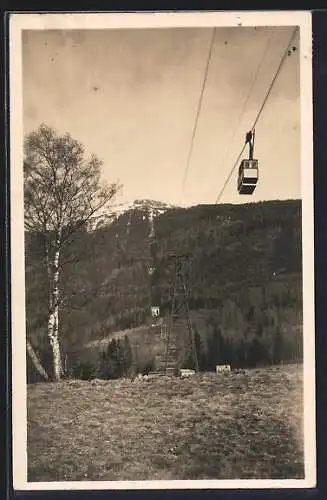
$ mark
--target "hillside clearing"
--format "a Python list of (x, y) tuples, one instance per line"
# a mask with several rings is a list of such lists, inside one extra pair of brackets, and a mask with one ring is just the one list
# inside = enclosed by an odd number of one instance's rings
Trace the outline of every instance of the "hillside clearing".
[(199, 479), (277, 479), (304, 478), (302, 426), (302, 365), (292, 365), (234, 372), (218, 375), (211, 373), (200, 374), (185, 380), (174, 378), (156, 378), (134, 383), (127, 379), (88, 382), (76, 380), (28, 386), (28, 481), (148, 480)]

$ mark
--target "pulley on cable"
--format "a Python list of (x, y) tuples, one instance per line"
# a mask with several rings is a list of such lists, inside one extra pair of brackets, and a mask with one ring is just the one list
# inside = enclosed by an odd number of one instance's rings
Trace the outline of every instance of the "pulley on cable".
[(246, 133), (246, 139), (245, 144), (249, 144), (249, 159), (243, 159), (240, 164), (238, 174), (238, 181), (237, 186), (239, 194), (252, 195), (257, 185), (258, 180), (259, 176), (259, 167), (258, 160), (253, 158), (253, 157), (255, 130)]

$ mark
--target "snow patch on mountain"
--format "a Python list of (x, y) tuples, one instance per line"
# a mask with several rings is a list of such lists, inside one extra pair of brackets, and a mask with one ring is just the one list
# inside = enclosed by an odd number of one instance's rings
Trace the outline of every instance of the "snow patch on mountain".
[(97, 222), (97, 228), (101, 227), (117, 220), (117, 219), (125, 214), (131, 214), (136, 211), (140, 211), (143, 212), (143, 221), (147, 218), (152, 220), (162, 214), (171, 209), (178, 208), (180, 207), (154, 200), (144, 199), (135, 199), (137, 200), (113, 204), (110, 208), (110, 210), (105, 213), (103, 213)]

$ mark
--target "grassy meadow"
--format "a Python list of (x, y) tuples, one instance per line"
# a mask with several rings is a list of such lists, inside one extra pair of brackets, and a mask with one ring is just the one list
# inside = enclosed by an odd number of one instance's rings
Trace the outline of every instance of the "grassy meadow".
[(282, 365), (274, 367), (238, 371), (217, 375), (213, 373), (201, 373), (187, 379), (159, 377), (133, 382), (129, 379), (84, 381), (68, 380), (58, 383), (34, 384), (28, 386), (28, 481), (157, 480), (224, 479), (295, 479), (304, 477), (302, 422), (302, 365)]

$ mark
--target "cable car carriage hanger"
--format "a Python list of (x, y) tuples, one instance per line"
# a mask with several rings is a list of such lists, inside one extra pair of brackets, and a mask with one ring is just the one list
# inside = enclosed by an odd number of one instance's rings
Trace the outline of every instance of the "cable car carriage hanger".
[(259, 172), (258, 171), (258, 160), (253, 158), (253, 157), (255, 130), (246, 133), (246, 139), (245, 144), (249, 144), (249, 159), (243, 159), (240, 164), (238, 174), (238, 181), (237, 186), (239, 194), (252, 195), (257, 185)]

